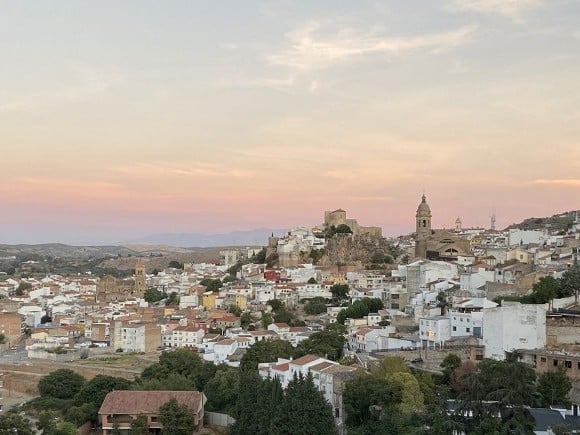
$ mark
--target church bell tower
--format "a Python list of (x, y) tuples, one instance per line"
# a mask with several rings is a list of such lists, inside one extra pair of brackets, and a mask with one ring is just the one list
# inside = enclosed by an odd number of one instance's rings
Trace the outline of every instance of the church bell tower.
[(423, 194), (421, 203), (419, 204), (416, 215), (416, 224), (415, 247), (415, 257), (422, 258), (426, 258), (427, 245), (427, 241), (431, 233), (431, 220), (432, 216), (430, 208), (426, 201), (426, 196)]

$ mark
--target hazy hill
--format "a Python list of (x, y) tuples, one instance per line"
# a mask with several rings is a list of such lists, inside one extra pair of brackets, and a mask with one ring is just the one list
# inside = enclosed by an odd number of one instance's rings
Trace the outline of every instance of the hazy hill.
[(0, 257), (9, 257), (13, 256), (17, 257), (35, 255), (43, 257), (64, 258), (76, 258), (80, 259), (93, 258), (103, 258), (132, 255), (137, 254), (137, 252), (126, 247), (122, 246), (74, 246), (56, 243), (50, 244), (28, 245), (27, 244), (13, 245), (0, 244)]
[(213, 247), (236, 246), (266, 246), (268, 237), (272, 234), (279, 235), (285, 234), (286, 230), (281, 229), (261, 228), (259, 229), (218, 234), (182, 233), (176, 233), (156, 234), (137, 239), (130, 240), (122, 243), (127, 246), (136, 245), (166, 245), (178, 247)]

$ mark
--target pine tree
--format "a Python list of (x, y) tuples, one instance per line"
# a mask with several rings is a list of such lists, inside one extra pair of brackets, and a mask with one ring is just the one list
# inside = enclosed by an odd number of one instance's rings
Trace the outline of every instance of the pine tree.
[(255, 434), (259, 433), (262, 421), (260, 421), (259, 411), (257, 405), (262, 388), (262, 380), (257, 372), (254, 368), (240, 369), (238, 408), (238, 418), (230, 430), (231, 435), (238, 435)]

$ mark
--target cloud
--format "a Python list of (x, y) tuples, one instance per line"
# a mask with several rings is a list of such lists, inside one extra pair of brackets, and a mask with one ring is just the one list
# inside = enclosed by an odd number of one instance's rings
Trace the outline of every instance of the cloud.
[(238, 169), (231, 169), (212, 164), (198, 163), (193, 163), (185, 165), (166, 163), (152, 164), (145, 163), (141, 164), (121, 166), (113, 168), (114, 172), (133, 176), (149, 178), (156, 177), (167, 177), (167, 176), (192, 178), (203, 177), (223, 177), (240, 178), (253, 176), (255, 175), (253, 171)]
[(467, 11), (488, 14), (499, 14), (510, 18), (516, 22), (523, 22), (523, 16), (526, 11), (539, 7), (544, 3), (544, 0), (454, 0), (452, 8), (456, 10)]
[(271, 77), (249, 76), (239, 75), (235, 76), (223, 77), (214, 82), (216, 86), (220, 87), (237, 88), (243, 88), (254, 87), (274, 89), (280, 91), (287, 91), (295, 85), (295, 78), (291, 76), (281, 77)]
[(532, 181), (532, 184), (550, 186), (573, 187), (580, 187), (580, 179), (537, 179)]
[(79, 62), (70, 62), (67, 64), (68, 70), (64, 75), (68, 74), (71, 76), (63, 81), (65, 84), (56, 89), (49, 89), (15, 97), (11, 100), (0, 104), (0, 112), (21, 112), (31, 111), (44, 108), (51, 108), (57, 105), (73, 103), (90, 99), (97, 95), (104, 93), (114, 84), (120, 82), (123, 78), (121, 74), (115, 69), (95, 68), (89, 65)]
[(408, 36), (388, 36), (380, 34), (375, 30), (365, 32), (358, 29), (333, 26), (328, 23), (311, 22), (286, 34), (290, 46), (277, 53), (272, 54), (267, 57), (269, 64), (287, 66), (299, 70), (322, 69), (340, 63), (359, 60), (368, 56), (377, 55), (393, 57), (422, 51), (437, 53), (462, 45), (469, 40), (476, 27), (472, 25), (468, 25), (449, 31)]

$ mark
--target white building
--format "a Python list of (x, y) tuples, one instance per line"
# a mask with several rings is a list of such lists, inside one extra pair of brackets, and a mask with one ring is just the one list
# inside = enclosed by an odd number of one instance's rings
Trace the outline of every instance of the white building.
[(503, 306), (483, 310), (483, 341), (485, 348), (485, 357), (500, 360), (505, 359), (505, 353), (520, 349), (524, 350), (539, 349), (546, 346), (546, 318), (547, 304), (522, 304), (518, 302), (503, 301)]
[(305, 285), (297, 287), (298, 296), (300, 300), (305, 299), (320, 297), (326, 299), (332, 299), (332, 294), (330, 290), (324, 287), (320, 284), (305, 284)]
[(433, 317), (419, 318), (419, 336), (423, 343), (434, 348), (438, 345), (442, 347), (446, 341), (451, 340), (451, 320), (449, 317), (437, 316), (431, 316)]

